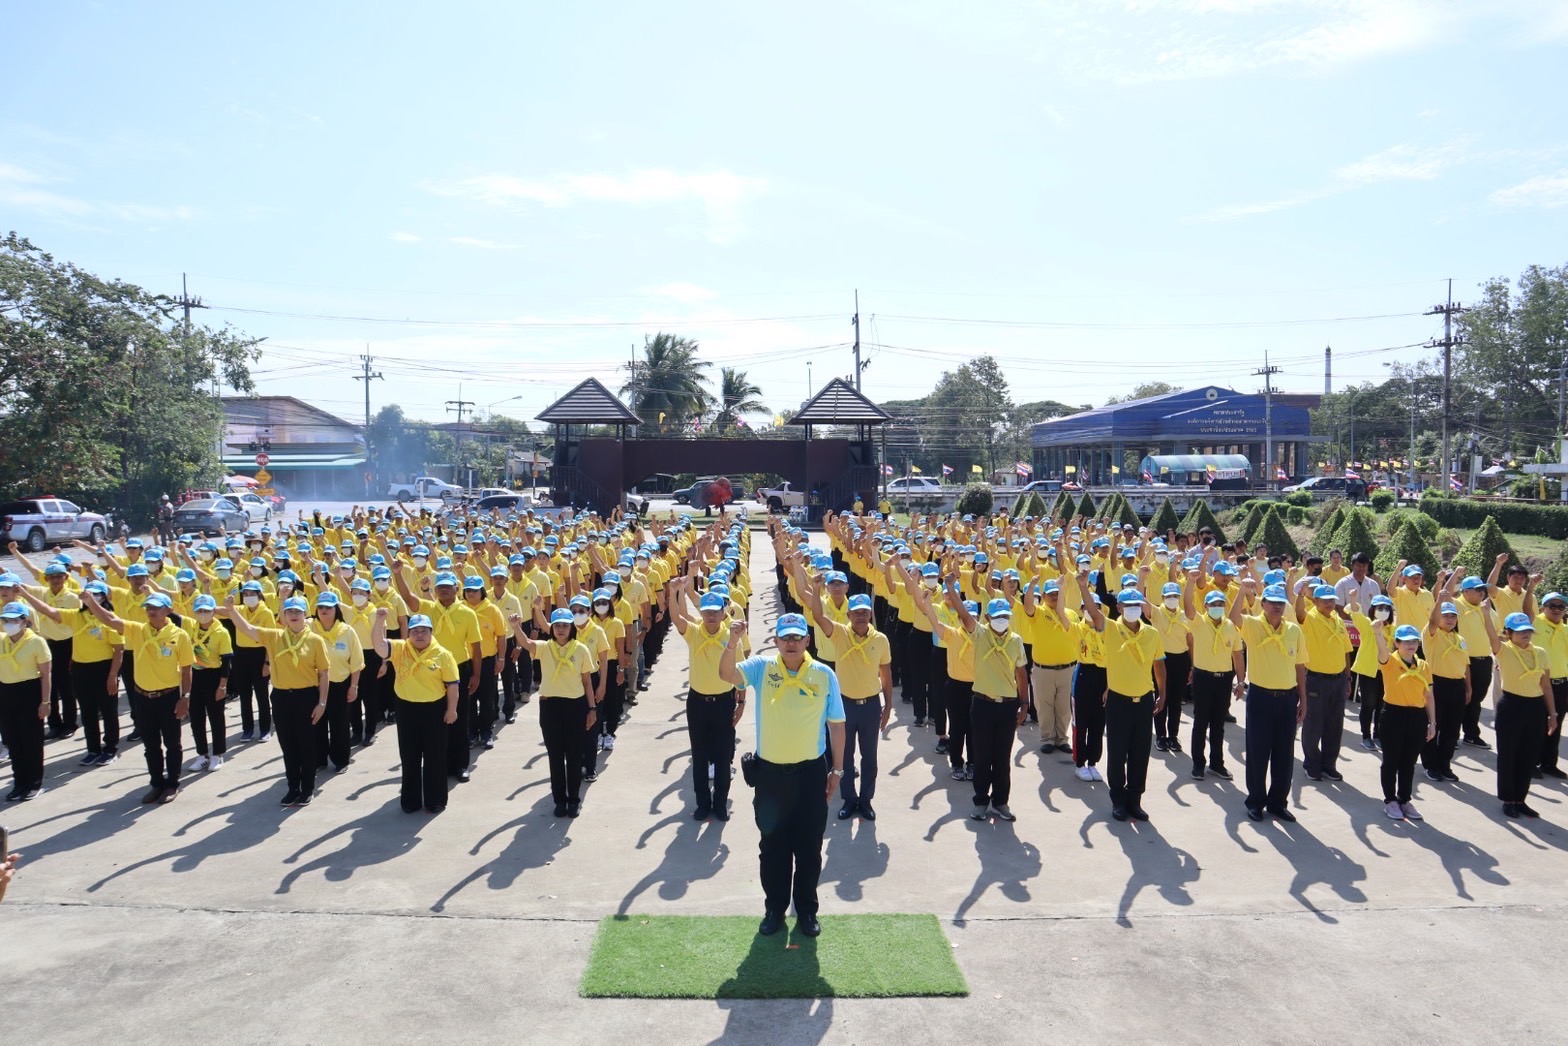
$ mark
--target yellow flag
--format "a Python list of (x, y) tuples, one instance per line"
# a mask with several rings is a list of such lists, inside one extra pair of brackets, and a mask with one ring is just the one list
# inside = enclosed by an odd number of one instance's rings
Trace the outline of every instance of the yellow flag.
[(1121, 470), (1120, 470), (1119, 466), (1112, 465), (1111, 470), (1112, 475), (1119, 475)]
[(782, 427), (785, 423), (785, 417), (781, 414), (775, 414), (773, 422), (775, 426)]
[(1068, 474), (1072, 474), (1076, 473), (1076, 466), (1070, 464), (1065, 466), (1065, 472)]
[(1168, 474), (1170, 470), (1168, 466), (1163, 466), (1163, 464), (1160, 468), (1160, 474)]
[(661, 411), (658, 416), (658, 421), (661, 425), (665, 421), (666, 417), (666, 413)]
[(973, 464), (970, 470), (972, 474), (982, 474), (985, 472), (980, 464)]
[(917, 466), (911, 466), (911, 472), (916, 475), (922, 474), (922, 470)]

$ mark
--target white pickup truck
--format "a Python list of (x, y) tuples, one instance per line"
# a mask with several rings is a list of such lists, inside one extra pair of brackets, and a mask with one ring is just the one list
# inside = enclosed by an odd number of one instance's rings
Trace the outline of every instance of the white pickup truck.
[(765, 488), (757, 490), (757, 500), (765, 504), (771, 512), (780, 512), (792, 507), (804, 507), (807, 503), (807, 495), (804, 491), (793, 490), (789, 481), (776, 488)]
[(438, 498), (442, 500), (460, 500), (464, 495), (463, 488), (433, 477), (418, 477), (409, 481), (391, 484), (389, 494), (394, 499), (403, 501), (430, 498)]

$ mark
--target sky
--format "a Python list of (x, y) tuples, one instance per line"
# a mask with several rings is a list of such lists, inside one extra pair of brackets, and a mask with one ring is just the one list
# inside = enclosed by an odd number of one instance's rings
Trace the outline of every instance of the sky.
[(208, 307), (198, 318), (267, 339), (254, 370), (259, 393), (296, 395), (350, 420), (364, 416), (359, 354), (375, 356), (372, 408), (395, 401), (413, 418), (453, 421), (449, 400), (526, 420), (590, 374), (617, 389), (635, 346), (661, 329), (698, 339), (702, 360), (747, 370), (771, 411), (787, 413), (833, 376), (848, 376), (858, 289), (867, 394), (877, 400), (919, 397), (964, 360), (991, 353), (1007, 375), (1013, 400), (1100, 404), (1144, 381), (1257, 389), (1266, 354), (1284, 391), (1322, 392), (1325, 345), (1334, 348), (1333, 387), (1383, 378), (1386, 364), (1426, 357), (1441, 320), (1423, 314), (1447, 294), (1469, 301), (1483, 280), (1568, 261), (1568, 4), (1549, 0), (1074, 0), (942, 4), (921, 0), (755, 3), (77, 3), (11, 5), (7, 87), (0, 99), (0, 225), (91, 271), (178, 295), (183, 274)]

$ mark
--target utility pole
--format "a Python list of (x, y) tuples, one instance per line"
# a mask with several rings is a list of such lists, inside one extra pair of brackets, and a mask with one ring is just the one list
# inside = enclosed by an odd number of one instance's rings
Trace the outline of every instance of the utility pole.
[(460, 383), (458, 400), (445, 402), (447, 413), (457, 413), (457, 429), (455, 433), (457, 455), (459, 459), (458, 466), (461, 471), (466, 472), (466, 461), (464, 457), (464, 444), (462, 427), (464, 422), (464, 414), (472, 412), (475, 402), (462, 399), (462, 387)]
[(1279, 373), (1281, 368), (1269, 364), (1266, 351), (1264, 367), (1252, 373), (1265, 378), (1265, 446), (1264, 483), (1265, 487), (1272, 486), (1275, 480), (1272, 439), (1272, 375)]
[(201, 298), (191, 298), (188, 293), (187, 278), (186, 274), (182, 273), (182, 293), (175, 303), (183, 308), (183, 318), (184, 334), (189, 335), (191, 328), (191, 310), (209, 308), (203, 302)]
[(855, 292), (855, 310), (853, 318), (854, 334), (854, 343), (853, 347), (854, 359), (854, 385), (857, 392), (861, 392), (861, 373), (863, 366), (861, 359), (860, 319), (858, 303), (858, 288)]
[[(370, 384), (372, 380), (385, 380), (379, 371), (373, 373), (370, 368), (374, 358), (369, 353), (369, 347), (367, 343), (366, 352), (359, 357), (362, 363), (362, 374), (353, 376), (353, 380), (358, 380), (364, 382), (364, 435), (367, 454), (367, 464), (373, 461), (370, 442), (371, 412), (370, 395)], [(366, 478), (367, 498), (371, 492), (371, 478)], [(367, 468), (367, 473), (373, 473), (375, 468)]]
[[(211, 394), (214, 400), (214, 405), (219, 408), (220, 427), (215, 443), (215, 453), (220, 469), (223, 468), (224, 432), (227, 426), (221, 407), (221, 391), (218, 374), (218, 368), (214, 366), (211, 384)], [(175, 303), (183, 308), (183, 334), (188, 337), (191, 332), (191, 310), (208, 308), (199, 297), (194, 299), (188, 294), (188, 275), (182, 272), (182, 293)]]
[(1327, 397), (1332, 394), (1332, 350), (1331, 346), (1325, 346), (1325, 377), (1324, 396)]
[[(1451, 469), (1450, 444), (1451, 376), (1452, 350), (1454, 346), (1465, 344), (1464, 338), (1454, 338), (1452, 327), (1453, 317), (1469, 310), (1452, 300), (1452, 279), (1448, 279), (1447, 303), (1436, 305), (1428, 310), (1425, 315), (1442, 315), (1444, 319), (1444, 337), (1440, 340), (1428, 340), (1426, 348), (1443, 348), (1442, 422), (1441, 427), (1441, 464), (1444, 485), (1448, 483), (1447, 474)], [(1559, 419), (1563, 414), (1562, 385), (1560, 381), (1559, 386)]]

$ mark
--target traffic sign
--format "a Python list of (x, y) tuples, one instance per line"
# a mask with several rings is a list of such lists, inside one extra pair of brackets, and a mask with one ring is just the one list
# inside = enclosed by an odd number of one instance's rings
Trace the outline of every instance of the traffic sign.
[(257, 466), (264, 469), (270, 463), (270, 456), (266, 453), (258, 453), (255, 459)]
[(269, 497), (276, 493), (272, 487), (259, 487), (252, 488), (252, 492), (263, 497)]
[(254, 477), (257, 483), (263, 485), (267, 484), (271, 477), (270, 472), (263, 468), (259, 470)]

